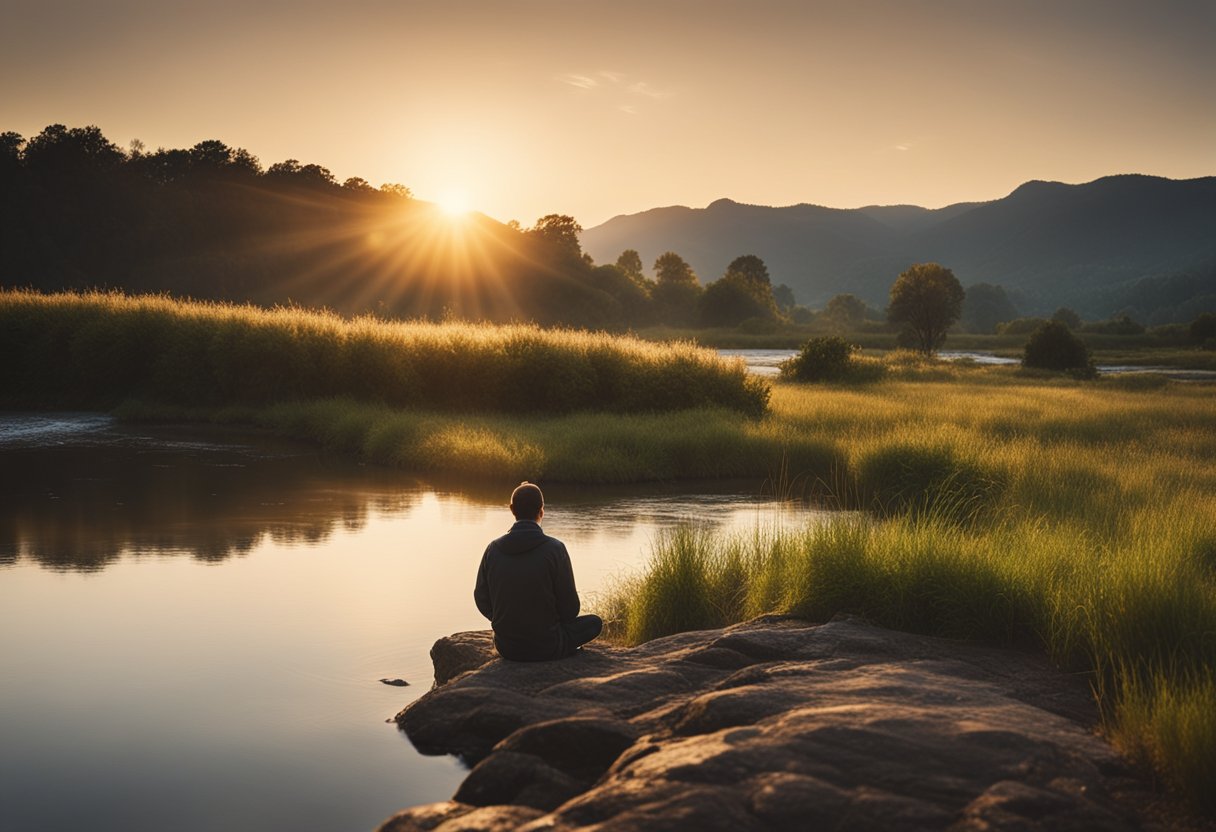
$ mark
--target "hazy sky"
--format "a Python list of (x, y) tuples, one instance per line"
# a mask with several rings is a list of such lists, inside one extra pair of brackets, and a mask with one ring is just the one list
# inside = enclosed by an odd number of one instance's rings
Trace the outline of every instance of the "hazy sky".
[(670, 204), (702, 206), (721, 196), (763, 205), (810, 202), (839, 207), (906, 202), (929, 206), (1002, 196), (1028, 178), (1081, 182), (1112, 173), (1136, 172), (1184, 178), (1216, 173), (1216, 2), (1035, 1), (647, 2), (505, 2), (351, 0), (347, 2), (174, 2), (170, 0), (0, 0), (0, 128), (31, 136), (50, 123), (95, 124), (122, 147), (138, 137), (150, 148), (190, 146), (209, 137), (251, 150), (265, 165), (288, 158), (327, 165), (337, 177), (401, 182), (425, 200), (462, 190), (472, 205), (501, 220), (517, 219), (527, 225), (546, 212), (570, 213), (588, 227), (613, 216)]

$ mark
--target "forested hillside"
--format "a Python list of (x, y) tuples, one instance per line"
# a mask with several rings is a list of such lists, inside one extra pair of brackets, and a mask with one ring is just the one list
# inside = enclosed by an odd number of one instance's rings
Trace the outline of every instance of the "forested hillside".
[(55, 124), (28, 140), (12, 132), (0, 135), (0, 285), (44, 290), (114, 288), (136, 293), (164, 292), (197, 298), (327, 307), (345, 313), (371, 312), (404, 317), (457, 315), (465, 318), (615, 326), (627, 324), (621, 302), (596, 282), (612, 286), (581, 255), (574, 220), (557, 214), (542, 218), (531, 230), (502, 224), (482, 215), (448, 216), (430, 204), (413, 199), (407, 187), (389, 183), (376, 189), (358, 177), (339, 183), (325, 167), (288, 160), (265, 167), (247, 151), (210, 139), (187, 149), (121, 150), (95, 127), (70, 128)]
[(1003, 199), (931, 210), (913, 206), (875, 206), (847, 210), (805, 205), (772, 208), (719, 200), (702, 209), (668, 207), (616, 218), (582, 233), (583, 245), (594, 258), (610, 258), (624, 248), (636, 248), (645, 260), (669, 249), (683, 254), (698, 273), (717, 274), (738, 251), (751, 251), (766, 260), (774, 282), (791, 285), (800, 303), (819, 307), (835, 295), (847, 291), (881, 307), (894, 276), (916, 262), (934, 261), (948, 265), (966, 286), (981, 282), (1002, 285), (1025, 313), (1048, 313), (1060, 306), (1071, 306), (1089, 317), (1105, 317), (1126, 310), (1133, 295), (1140, 297), (1132, 311), (1160, 323), (1173, 314), (1133, 287), (1146, 279), (1166, 279), (1174, 290), (1191, 285), (1194, 293), (1168, 299), (1183, 320), (1205, 301), (1193, 299), (1216, 292), (1212, 277), (1216, 259), (1216, 176), (1182, 181), (1123, 174), (1080, 185), (1029, 181)]

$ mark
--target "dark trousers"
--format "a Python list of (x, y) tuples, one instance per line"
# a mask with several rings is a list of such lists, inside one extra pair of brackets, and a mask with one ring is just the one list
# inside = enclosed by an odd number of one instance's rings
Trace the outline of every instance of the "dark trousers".
[(574, 654), (578, 648), (599, 636), (603, 628), (603, 620), (597, 615), (590, 614), (577, 617), (571, 621), (560, 623), (558, 628), (559, 632), (559, 647), (558, 658), (563, 658)]

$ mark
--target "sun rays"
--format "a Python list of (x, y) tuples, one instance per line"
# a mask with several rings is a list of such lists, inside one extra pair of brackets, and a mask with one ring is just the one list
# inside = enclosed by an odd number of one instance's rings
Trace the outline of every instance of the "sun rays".
[(335, 218), (331, 205), (319, 202), (307, 208), (315, 210), (316, 221), (308, 223), (306, 232), (274, 235), (250, 241), (252, 253), (267, 256), (292, 255), (300, 265), (283, 287), (289, 297), (309, 297), (310, 303), (345, 312), (370, 312), (408, 317), (440, 317), (449, 315), (473, 320), (523, 318), (523, 308), (513, 289), (512, 275), (528, 269), (527, 255), (519, 232), (470, 210), (466, 193), (454, 189), (435, 204), (411, 199), (397, 204), (353, 206)]

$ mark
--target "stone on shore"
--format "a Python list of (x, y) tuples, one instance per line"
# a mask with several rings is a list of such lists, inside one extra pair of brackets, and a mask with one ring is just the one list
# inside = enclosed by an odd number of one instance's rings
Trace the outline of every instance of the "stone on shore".
[(421, 752), (457, 754), (473, 767), (452, 801), (407, 809), (384, 823), (381, 832), (529, 829), (700, 830), (829, 829), (854, 830), (1132, 830), (1140, 826), (1109, 793), (1129, 776), (1119, 756), (1091, 730), (1096, 718), (1086, 681), (1054, 669), (1037, 656), (882, 629), (851, 617), (817, 625), (791, 618), (767, 617), (724, 629), (679, 634), (627, 649), (593, 644), (566, 661), (524, 664), (497, 659), (488, 632), (458, 633), (435, 644), (436, 688), (398, 714), (397, 721)]

